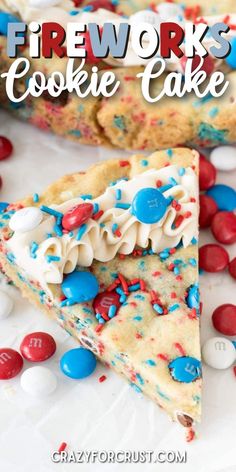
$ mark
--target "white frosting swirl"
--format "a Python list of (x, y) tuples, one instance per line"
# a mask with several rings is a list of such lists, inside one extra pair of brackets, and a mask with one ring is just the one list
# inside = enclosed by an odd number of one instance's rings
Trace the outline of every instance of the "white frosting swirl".
[[(172, 165), (159, 170), (151, 170), (136, 176), (129, 181), (123, 180), (106, 189), (105, 193), (90, 202), (99, 204), (99, 209), (104, 212), (99, 221), (89, 219), (82, 237), (77, 240), (78, 230), (74, 231), (73, 236), (64, 233), (61, 237), (54, 235), (55, 218), (47, 214), (37, 228), (26, 233), (15, 232), (11, 239), (6, 242), (8, 248), (15, 256), (17, 265), (25, 270), (28, 276), (38, 281), (45, 290), (49, 291), (48, 284), (60, 284), (63, 279), (63, 275), (72, 272), (77, 265), (89, 267), (95, 259), (102, 262), (111, 261), (118, 253), (131, 254), (137, 245), (144, 249), (150, 246), (155, 253), (159, 252), (168, 247), (173, 248), (182, 240), (184, 247), (189, 245), (193, 237), (197, 237), (198, 225), (198, 184), (196, 174), (191, 168), (187, 168), (184, 175), (180, 176), (178, 172), (178, 166)], [(148, 187), (156, 188), (156, 181), (160, 179), (163, 185), (170, 183), (170, 177), (175, 179), (176, 185), (163, 192), (163, 196), (176, 198), (181, 205), (179, 212), (169, 204), (165, 214), (156, 224), (144, 224), (138, 221), (136, 217), (132, 215), (129, 209), (116, 208), (116, 190), (121, 189), (122, 203), (132, 203), (134, 196), (140, 189)], [(65, 213), (75, 205), (85, 202), (80, 197), (51, 207), (60, 212)], [(172, 226), (177, 216), (191, 211), (191, 216), (184, 219), (176, 229)], [(33, 259), (30, 250), (32, 242), (36, 242), (39, 246)], [(113, 232), (112, 228), (114, 224), (118, 225), (122, 236), (116, 236)], [(48, 262), (47, 258), (48, 254), (58, 257), (58, 261)], [(52, 237), (46, 237), (48, 233), (54, 233)], [(190, 197), (194, 197), (195, 201), (190, 201)]]

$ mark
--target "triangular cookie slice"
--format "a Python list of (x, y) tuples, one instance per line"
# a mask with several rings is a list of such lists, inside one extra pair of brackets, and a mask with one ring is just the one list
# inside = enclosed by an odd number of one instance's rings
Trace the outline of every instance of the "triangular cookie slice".
[(201, 397), (201, 373), (199, 331), (198, 259), (198, 155), (194, 150), (177, 148), (155, 153), (148, 157), (134, 156), (125, 161), (109, 160), (98, 164), (84, 172), (64, 177), (52, 185), (38, 198), (34, 196), (2, 210), (1, 227), (1, 265), (3, 270), (21, 291), (23, 295), (56, 320), (79, 341), (94, 352), (104, 362), (126, 377), (135, 389), (146, 394), (164, 409), (172, 419), (180, 422), (193, 437), (192, 424), (200, 419)]

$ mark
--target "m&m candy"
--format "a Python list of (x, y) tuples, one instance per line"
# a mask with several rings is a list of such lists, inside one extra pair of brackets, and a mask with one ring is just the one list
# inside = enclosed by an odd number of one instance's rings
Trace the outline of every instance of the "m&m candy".
[(216, 203), (210, 196), (203, 194), (199, 196), (200, 203), (200, 207), (199, 222), (200, 228), (205, 228), (210, 226), (213, 217), (216, 213), (218, 209)]
[(75, 271), (70, 274), (65, 276), (64, 280), (61, 286), (62, 292), (67, 298), (70, 303), (68, 304), (81, 303), (86, 302), (95, 298), (99, 290), (99, 286), (96, 277), (92, 273), (83, 271)]
[(158, 30), (159, 30), (161, 21), (160, 15), (150, 9), (151, 10), (142, 10), (137, 12), (130, 16), (130, 25), (138, 25), (144, 23), (145, 23), (149, 24), (153, 26)]
[(231, 366), (234, 362), (236, 358), (236, 351), (234, 346), (232, 342), (226, 338), (222, 337), (214, 337), (209, 339), (203, 344), (202, 351), (202, 355), (204, 360), (207, 365), (216, 369), (226, 369)]
[(65, 214), (62, 219), (62, 224), (63, 228), (69, 231), (72, 231), (88, 221), (88, 219), (92, 217), (94, 206), (90, 203), (83, 203), (75, 206), (65, 213)]
[(12, 311), (13, 307), (13, 301), (11, 297), (5, 292), (1, 290), (0, 291), (0, 320), (4, 319), (8, 317)]
[(236, 147), (230, 146), (219, 146), (211, 151), (210, 158), (211, 163), (219, 170), (222, 171), (229, 171), (229, 172), (235, 169), (236, 169)]
[(56, 349), (56, 344), (53, 338), (50, 334), (43, 332), (34, 332), (25, 336), (21, 344), (20, 349), (22, 356), (26, 359), (31, 362), (39, 362), (44, 361), (49, 358), (55, 353)]
[(63, 373), (67, 376), (74, 379), (81, 379), (86, 377), (92, 374), (96, 367), (96, 358), (94, 354), (90, 351), (82, 347), (74, 349), (72, 349), (66, 352), (62, 357), (60, 361), (60, 366)]
[(226, 250), (222, 247), (216, 244), (207, 244), (199, 248), (199, 268), (207, 272), (219, 272), (223, 270), (228, 266), (229, 262), (229, 256)]
[(222, 212), (219, 212), (213, 217), (211, 225), (211, 229), (214, 236), (217, 240), (219, 242), (223, 244), (232, 244), (236, 242), (236, 215), (232, 212), (224, 211), (220, 211)]
[(36, 397), (48, 396), (54, 392), (57, 386), (57, 379), (54, 373), (47, 368), (42, 366), (35, 366), (25, 370), (21, 377), (21, 386), (24, 391), (29, 394)]
[(8, 24), (11, 23), (19, 23), (20, 19), (15, 16), (14, 16), (9, 13), (4, 12), (0, 12), (0, 35), (7, 36), (8, 30)]
[(227, 303), (220, 306), (215, 309), (212, 316), (212, 320), (214, 328), (222, 334), (229, 336), (236, 336), (236, 305), (231, 304)]
[(201, 362), (197, 359), (192, 357), (186, 356), (182, 356), (184, 357), (179, 357), (171, 361), (168, 366), (172, 377), (174, 380), (185, 383), (189, 383), (194, 381), (201, 376)]
[(11, 218), (9, 224), (10, 229), (17, 232), (24, 233), (32, 230), (36, 228), (41, 222), (43, 218), (43, 215), (40, 209), (36, 207), (25, 207), (15, 212)]
[(228, 269), (229, 269), (229, 272), (232, 277), (236, 279), (236, 257), (231, 261), (230, 261)]
[(199, 71), (203, 71), (207, 73), (207, 75), (211, 75), (215, 68), (215, 64), (214, 61), (211, 56), (206, 56), (205, 58), (201, 58), (199, 55), (195, 55), (192, 59), (189, 58), (183, 55), (181, 59), (180, 58), (180, 63), (184, 73), (185, 73), (186, 66), (188, 61), (192, 60), (191, 71), (192, 73), (194, 71), (199, 67), (201, 60), (203, 60), (203, 62), (199, 70)]
[(154, 188), (145, 188), (138, 191), (135, 196), (132, 202), (132, 206), (131, 211), (134, 216), (142, 223), (153, 224), (159, 221), (164, 215), (168, 206), (168, 201), (158, 189)]
[[(9, 158), (13, 151), (13, 146), (11, 142), (8, 138), (1, 136), (0, 137), (0, 160), (3, 160)], [(0, 15), (1, 17), (1, 12)]]
[(200, 190), (206, 190), (213, 186), (215, 184), (216, 178), (216, 170), (214, 166), (204, 157), (200, 154), (200, 163), (199, 182)]
[(104, 9), (110, 11), (115, 12), (115, 2), (114, 2), (111, 0), (93, 0), (89, 1), (89, 7), (93, 7), (91, 9), (93, 12), (98, 10), (99, 9)]
[(121, 306), (120, 299), (120, 295), (114, 291), (108, 292), (110, 291), (105, 291), (100, 293), (96, 296), (96, 297), (93, 302), (93, 307), (96, 313), (98, 313), (108, 315), (110, 307), (114, 305), (117, 309)]
[(236, 192), (233, 188), (223, 184), (217, 184), (208, 189), (206, 193), (214, 199), (217, 205), (219, 210), (226, 211), (233, 211), (236, 207)]
[(9, 203), (5, 202), (0, 202), (0, 212), (4, 212), (5, 210), (9, 205)]
[(22, 370), (23, 364), (23, 360), (20, 354), (16, 351), (10, 348), (1, 348), (0, 351), (0, 380), (13, 378), (14, 377)]
[(29, 0), (29, 3), (30, 7), (37, 8), (46, 8), (53, 7), (57, 5), (62, 1), (60, 0)]
[(236, 69), (236, 38), (234, 37), (231, 41), (231, 50), (229, 54), (225, 59), (226, 62), (228, 66), (232, 68), (232, 69)]

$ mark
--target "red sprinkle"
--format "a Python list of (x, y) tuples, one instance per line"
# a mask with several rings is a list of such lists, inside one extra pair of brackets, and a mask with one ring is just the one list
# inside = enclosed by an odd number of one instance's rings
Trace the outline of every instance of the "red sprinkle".
[(126, 296), (127, 295), (129, 294), (128, 288), (128, 285), (123, 275), (119, 273), (118, 276), (119, 279), (121, 283), (122, 288)]
[(104, 382), (107, 378), (106, 375), (103, 375), (99, 377), (99, 381), (100, 383)]
[(187, 442), (191, 442), (195, 437), (195, 433), (193, 429), (191, 428), (189, 428), (186, 432), (186, 440)]
[(177, 342), (178, 343), (174, 343), (174, 347), (179, 351), (182, 356), (185, 356), (186, 354), (184, 349), (181, 344)]
[(169, 357), (167, 355), (160, 353), (157, 355), (157, 359), (158, 358), (164, 361), (169, 361)]
[(97, 220), (103, 215), (104, 211), (102, 210), (99, 211), (92, 216), (92, 219)]
[(126, 160), (120, 160), (119, 163), (120, 167), (123, 167), (130, 166), (130, 162)]
[(62, 442), (59, 448), (58, 447), (58, 451), (59, 453), (64, 451), (66, 449), (67, 445), (67, 443), (66, 442)]

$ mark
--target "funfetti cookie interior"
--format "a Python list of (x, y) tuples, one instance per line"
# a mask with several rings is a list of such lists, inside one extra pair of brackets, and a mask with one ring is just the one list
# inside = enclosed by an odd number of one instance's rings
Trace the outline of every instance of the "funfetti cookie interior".
[[(199, 331), (198, 264), (198, 154), (193, 150), (177, 148), (155, 153), (148, 157), (134, 156), (125, 161), (109, 160), (96, 165), (84, 172), (63, 177), (47, 189), (38, 199), (34, 196), (7, 207), (1, 213), (1, 249), (0, 262), (3, 270), (21, 291), (23, 295), (53, 318), (87, 348), (92, 350), (101, 360), (126, 377), (135, 389), (147, 395), (164, 409), (172, 419), (179, 421), (184, 427), (191, 428), (194, 421), (200, 421), (201, 399), (201, 373)], [(70, 231), (71, 211), (75, 207), (88, 211), (79, 226)], [(82, 281), (77, 282), (78, 271)], [(86, 277), (92, 279), (87, 284)], [(87, 273), (84, 280), (82, 272)]]

